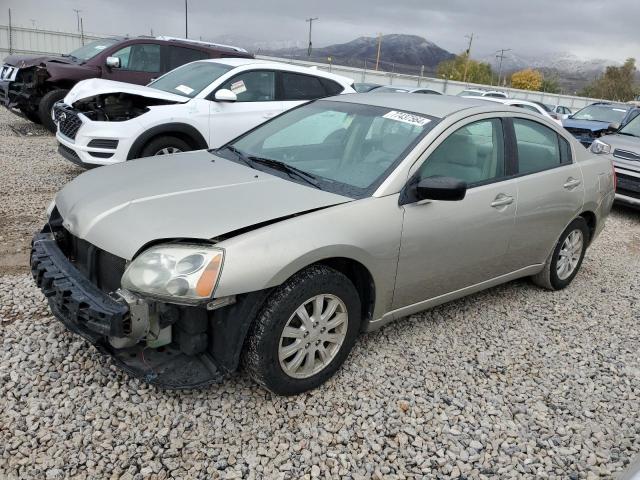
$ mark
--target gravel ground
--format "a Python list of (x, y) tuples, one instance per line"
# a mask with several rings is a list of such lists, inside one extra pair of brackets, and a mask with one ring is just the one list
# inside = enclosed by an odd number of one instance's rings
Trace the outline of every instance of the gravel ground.
[[(344, 368), (321, 389), (293, 398), (277, 398), (257, 387), (242, 372), (220, 386), (197, 391), (164, 392), (127, 377), (82, 340), (70, 334), (49, 313), (26, 268), (29, 237), (43, 220), (43, 212), (55, 191), (80, 171), (55, 155), (55, 140), (7, 113), (0, 112), (0, 236), (0, 478), (119, 478), (123, 479), (170, 478), (541, 478), (576, 479), (613, 478), (640, 452), (640, 335), (638, 331), (640, 298), (640, 213), (616, 207), (601, 238), (590, 249), (581, 272), (569, 289), (552, 293), (537, 289), (526, 281), (514, 282), (435, 309), (361, 337)], [(27, 138), (9, 127), (32, 132)]]

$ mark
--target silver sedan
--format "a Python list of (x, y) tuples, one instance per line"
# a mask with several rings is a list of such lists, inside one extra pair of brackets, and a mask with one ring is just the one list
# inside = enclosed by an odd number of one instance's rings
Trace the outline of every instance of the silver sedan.
[(217, 382), (243, 364), (257, 382), (277, 394), (296, 394), (318, 386), (334, 374), (347, 357), (359, 334), (429, 308), (520, 277), (529, 277), (544, 289), (557, 290), (567, 287), (578, 273), (588, 247), (602, 230), (614, 199), (614, 175), (611, 161), (584, 149), (571, 135), (550, 120), (524, 110), (478, 100), (444, 96), (382, 93), (374, 95), (351, 95), (315, 101), (274, 118), (219, 149), (143, 159), (86, 172), (66, 186), (51, 204), (47, 226), (34, 238), (31, 265), (36, 282), (46, 294), (54, 314), (71, 330), (86, 338), (133, 375), (166, 387), (187, 388)]

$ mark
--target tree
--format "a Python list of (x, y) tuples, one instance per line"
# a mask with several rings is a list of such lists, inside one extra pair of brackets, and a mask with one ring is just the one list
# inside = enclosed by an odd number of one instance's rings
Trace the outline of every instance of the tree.
[(543, 92), (557, 94), (561, 92), (561, 89), (558, 80), (554, 78), (544, 78), (542, 82), (541, 91)]
[(581, 91), (581, 95), (591, 97), (625, 102), (634, 99), (637, 93), (637, 88), (634, 84), (634, 78), (636, 70), (635, 62), (635, 58), (630, 58), (620, 67), (611, 66), (607, 67), (603, 76), (595, 80)]
[(541, 90), (543, 83), (543, 76), (541, 72), (529, 68), (513, 73), (511, 77), (511, 86), (518, 89), (538, 91)]
[(470, 83), (485, 84), (490, 84), (492, 79), (492, 73), (491, 66), (487, 63), (478, 62), (469, 58), (467, 52), (458, 55), (453, 59), (444, 61), (439, 64), (437, 68), (437, 73), (440, 78), (457, 81), (464, 81), (465, 67), (467, 71), (466, 81)]

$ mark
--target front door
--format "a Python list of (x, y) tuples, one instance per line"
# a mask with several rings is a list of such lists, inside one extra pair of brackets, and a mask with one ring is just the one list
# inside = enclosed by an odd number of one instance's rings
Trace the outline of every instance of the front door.
[(517, 179), (511, 177), (511, 162), (506, 160), (503, 122), (496, 118), (485, 118), (454, 128), (417, 170), (418, 178), (433, 176), (448, 176), (466, 181), (468, 185), (466, 197), (460, 201), (424, 201), (403, 206), (404, 218), (393, 308), (401, 308), (446, 294), (510, 272), (503, 262), (513, 233), (518, 195)]
[(111, 54), (112, 57), (116, 57), (120, 59), (120, 68), (103, 66), (103, 73), (102, 77), (106, 79), (136, 84), (145, 85), (150, 82), (152, 78), (158, 78), (161, 74), (161, 46), (158, 44), (144, 43), (136, 43), (124, 47)]

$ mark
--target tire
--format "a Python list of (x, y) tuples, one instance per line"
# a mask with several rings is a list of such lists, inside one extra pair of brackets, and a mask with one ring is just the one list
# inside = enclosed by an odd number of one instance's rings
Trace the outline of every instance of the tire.
[[(357, 290), (347, 277), (334, 269), (316, 264), (296, 274), (275, 290), (268, 299), (251, 327), (243, 353), (243, 366), (256, 382), (277, 395), (295, 395), (317, 387), (331, 377), (345, 361), (354, 344), (360, 328), (361, 314), (360, 300)], [(284, 364), (293, 365), (300, 354), (304, 356), (298, 367), (292, 367), (288, 374), (278, 354), (288, 347), (296, 350), (284, 359)], [(326, 313), (332, 304), (337, 307), (325, 319), (314, 316), (313, 306), (317, 304), (313, 299), (323, 297), (320, 313)], [(294, 339), (284, 335), (285, 329), (299, 333), (304, 330), (303, 325), (312, 325), (303, 337)], [(308, 323), (301, 322), (296, 312), (307, 305)], [(330, 336), (341, 339), (340, 343), (325, 341)], [(341, 319), (342, 323), (335, 327), (330, 327)], [(318, 345), (322, 345), (324, 360)]]
[(64, 98), (70, 90), (63, 89), (56, 89), (46, 93), (40, 100), (38, 108), (38, 114), (40, 121), (44, 127), (54, 134), (58, 128), (52, 119), (51, 112), (54, 104)]
[[(174, 136), (159, 136), (148, 142), (141, 151), (140, 158), (166, 154), (184, 152), (192, 150), (192, 148), (188, 143), (181, 139)], [(159, 153), (166, 149), (169, 152)]]
[(31, 110), (25, 107), (20, 107), (20, 111), (24, 116), (26, 118), (32, 122), (37, 124), (41, 124), (41, 121), (38, 112), (34, 110)]
[[(586, 222), (583, 218), (579, 217), (572, 221), (562, 234), (552, 252), (546, 262), (543, 270), (539, 273), (532, 277), (533, 282), (540, 287), (550, 290), (560, 290), (568, 286), (576, 276), (582, 264), (590, 238), (590, 232)], [(575, 235), (581, 239), (581, 246), (579, 250), (574, 250), (572, 257), (576, 260), (570, 264), (570, 270), (563, 270), (558, 268), (559, 262), (564, 262), (559, 265), (569, 265), (561, 259), (567, 255), (561, 255), (565, 243), (570, 235)], [(573, 243), (569, 239), (568, 244)]]

